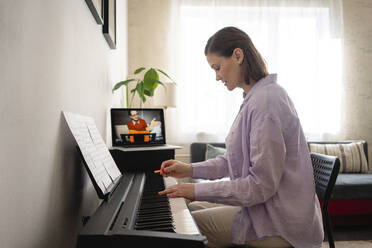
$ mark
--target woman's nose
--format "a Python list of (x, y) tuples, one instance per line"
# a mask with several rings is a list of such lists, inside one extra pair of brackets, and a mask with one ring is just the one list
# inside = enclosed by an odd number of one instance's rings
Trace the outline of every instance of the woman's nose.
[(221, 79), (221, 78), (216, 72), (216, 81), (222, 80)]

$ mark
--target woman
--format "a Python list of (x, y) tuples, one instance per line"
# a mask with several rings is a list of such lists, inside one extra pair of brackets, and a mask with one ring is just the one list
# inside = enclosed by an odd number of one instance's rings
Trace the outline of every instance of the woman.
[(322, 246), (323, 232), (321, 212), (314, 185), (312, 166), (305, 138), (294, 106), (284, 89), (277, 84), (275, 74), (268, 74), (264, 61), (247, 34), (234, 27), (227, 27), (220, 30), (209, 39), (205, 48), (205, 53), (208, 63), (216, 73), (216, 81), (222, 81), (229, 91), (239, 88), (243, 89), (243, 103), (226, 139), (227, 154), (203, 162), (190, 164), (169, 160), (162, 163), (161, 170), (163, 176), (215, 179), (230, 176), (231, 181), (220, 181), (207, 183), (181, 184), (170, 187), (159, 193), (174, 197), (184, 197), (193, 201), (189, 206), (192, 214), (202, 234), (206, 235), (209, 247), (224, 247), (234, 244), (246, 244), (252, 247), (281, 247), (318, 248)]

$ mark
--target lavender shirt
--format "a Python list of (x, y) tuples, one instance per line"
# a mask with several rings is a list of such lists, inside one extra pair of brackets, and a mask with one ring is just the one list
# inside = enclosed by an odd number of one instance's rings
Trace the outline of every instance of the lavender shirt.
[(256, 83), (245, 96), (238, 115), (227, 139), (227, 151), (225, 155), (199, 163), (193, 163), (193, 178), (214, 179), (230, 176), (231, 181), (223, 181), (195, 184), (195, 199), (198, 200), (237, 206), (241, 206), (241, 210), (235, 216), (232, 228), (232, 242), (236, 244), (243, 244), (249, 241), (263, 238), (267, 236), (281, 236), (295, 247), (306, 248), (318, 248), (322, 246), (322, 241), (324, 237), (320, 205), (316, 195), (311, 162), (307, 145), (295, 108), (284, 89), (276, 83), (276, 74), (270, 74)]

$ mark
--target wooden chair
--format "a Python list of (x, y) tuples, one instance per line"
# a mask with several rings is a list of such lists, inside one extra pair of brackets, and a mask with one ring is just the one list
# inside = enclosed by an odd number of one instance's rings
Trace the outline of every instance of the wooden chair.
[(338, 158), (334, 156), (327, 155), (315, 153), (310, 153), (313, 167), (314, 176), (316, 191), (319, 200), (323, 200), (322, 208), (323, 216), (323, 221), (329, 244), (329, 248), (333, 248), (335, 247), (332, 233), (332, 229), (328, 213), (328, 204), (332, 194), (333, 188), (335, 184), (339, 171), (340, 167), (340, 162)]

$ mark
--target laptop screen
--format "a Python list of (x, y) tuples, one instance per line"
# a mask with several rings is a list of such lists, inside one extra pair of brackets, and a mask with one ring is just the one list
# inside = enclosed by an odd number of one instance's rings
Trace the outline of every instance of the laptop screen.
[(137, 146), (150, 146), (166, 144), (165, 134), (164, 117), (163, 109), (159, 108), (148, 108), (144, 109), (138, 108), (112, 108), (111, 113), (112, 141), (113, 146), (122, 146), (126, 147)]

